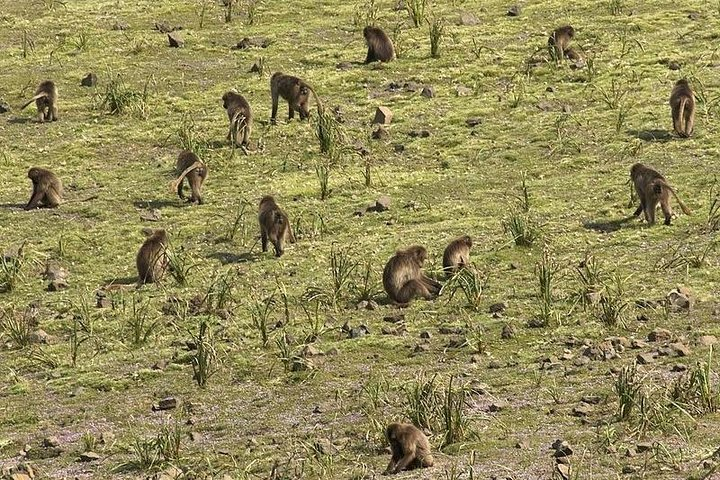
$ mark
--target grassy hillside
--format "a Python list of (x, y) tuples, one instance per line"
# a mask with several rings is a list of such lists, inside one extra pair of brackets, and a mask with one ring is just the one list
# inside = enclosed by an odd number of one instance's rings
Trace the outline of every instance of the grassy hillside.
[[(429, 20), (444, 22), (439, 58), (431, 58), (428, 26), (414, 27), (407, 12), (389, 0), (342, 2), (328, 0), (240, 2), (228, 24), (222, 3), (208, 0), (166, 1), (0, 0), (0, 98), (12, 108), (0, 116), (0, 251), (8, 251), (0, 276), (0, 463), (10, 469), (27, 458), (39, 478), (144, 478), (175, 465), (185, 478), (310, 479), (378, 478), (388, 462), (382, 430), (391, 421), (414, 421), (424, 426), (437, 453), (434, 468), (400, 474), (398, 478), (548, 478), (560, 474), (550, 445), (559, 438), (571, 444), (570, 478), (713, 478), (720, 390), (709, 336), (720, 335), (715, 201), (718, 161), (718, 2), (542, 1), (522, 3), (520, 16), (506, 16), (510, 2), (476, 0), (437, 2), (426, 11)], [(465, 233), (473, 236), (472, 268), (446, 287), (439, 299), (400, 310), (386, 302), (380, 281), (384, 264), (396, 249), (419, 243), (428, 249), (427, 271), (441, 279), (442, 251), (450, 240)], [(328, 112), (341, 112), (336, 156), (320, 154), (314, 109), (310, 122), (289, 121), (281, 104), (278, 125), (270, 127), (269, 77), (275, 70), (302, 77), (316, 89)], [(694, 214), (678, 214), (670, 227), (631, 220), (629, 168), (638, 161), (662, 171)], [(167, 229), (178, 270), (161, 284), (135, 288), (135, 257), (146, 227)], [(256, 203), (271, 193), (289, 215), (299, 240), (280, 259), (260, 252)], [(203, 206), (183, 204), (169, 189), (178, 152), (190, 144), (210, 167)], [(221, 95), (234, 87), (252, 104), (255, 123), (250, 154), (229, 147)], [(64, 181), (66, 203), (53, 210), (23, 211), (32, 187), (26, 176), (31, 165), (50, 168)], [(697, 99), (695, 136), (681, 140), (672, 131), (668, 97), (676, 79), (689, 78)], [(369, 21), (385, 29), (396, 43), (398, 61), (366, 66), (362, 29)], [(18, 110), (44, 79), (54, 79), (60, 91), (60, 121), (37, 124), (33, 106)], [(583, 65), (551, 62), (546, 47), (549, 33), (563, 24), (573, 24)], [(386, 139), (373, 140), (371, 123), (377, 106), (388, 106), (395, 114)], [(49, 293), (42, 275), (49, 261), (68, 270), (68, 288)], [(663, 301), (676, 285), (689, 289), (694, 303), (688, 312)], [(183, 48), (171, 49), (155, 22), (182, 27)], [(517, 246), (507, 226), (515, 222), (535, 233), (532, 246)], [(392, 199), (388, 211), (353, 215), (384, 194)], [(243, 37), (268, 39), (268, 48), (232, 49)], [(209, 358), (208, 382), (201, 388), (193, 366)], [(153, 411), (152, 406), (168, 396), (177, 399), (176, 409)], [(328, 171), (329, 197), (321, 201), (321, 172)], [(107, 102), (115, 95), (126, 109), (111, 115)], [(98, 75), (97, 87), (79, 86), (88, 71)], [(460, 25), (461, 14), (475, 15), (476, 25)], [(106, 289), (99, 309), (97, 291), (113, 283), (127, 286)], [(86, 450), (98, 453), (98, 460), (78, 461)], [(420, 94), (424, 85), (435, 89), (432, 99)], [(37, 344), (39, 328), (49, 336)]]

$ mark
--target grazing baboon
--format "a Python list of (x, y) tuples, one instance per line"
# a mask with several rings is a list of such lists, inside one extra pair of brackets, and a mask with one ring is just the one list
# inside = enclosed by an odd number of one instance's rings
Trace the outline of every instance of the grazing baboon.
[(176, 190), (180, 199), (185, 199), (183, 191), (185, 178), (187, 180), (191, 190), (191, 196), (188, 200), (188, 202), (202, 204), (202, 186), (208, 174), (208, 167), (199, 159), (195, 153), (185, 150), (179, 154), (176, 165), (176, 173), (177, 177), (173, 184), (173, 190)]
[(289, 222), (288, 216), (279, 207), (272, 196), (263, 196), (259, 205), (259, 220), (261, 235), (262, 251), (267, 252), (268, 239), (273, 244), (276, 257), (279, 257), (284, 253), (283, 244), (285, 240), (289, 240), (291, 244), (296, 241)]
[(579, 58), (579, 57), (575, 51), (569, 48), (569, 45), (575, 34), (574, 28), (568, 25), (555, 29), (554, 31), (548, 40), (548, 45), (551, 57), (557, 61), (558, 61), (566, 57), (570, 58), (570, 51), (574, 57)]
[(675, 198), (685, 214), (690, 215), (691, 211), (686, 206), (667, 182), (664, 176), (655, 170), (640, 163), (636, 163), (631, 168), (630, 176), (640, 201), (640, 205), (633, 214), (637, 216), (644, 212), (645, 220), (650, 224), (655, 224), (655, 212), (659, 202), (665, 218), (664, 225), (671, 225), (672, 210), (669, 203), (669, 195), (672, 194)]
[(472, 238), (466, 235), (453, 240), (446, 248), (443, 255), (443, 268), (447, 277), (449, 278), (455, 273), (469, 264), (470, 250), (472, 246)]
[(54, 208), (60, 204), (63, 193), (63, 189), (62, 184), (59, 178), (49, 170), (37, 167), (29, 168), (27, 176), (33, 182), (33, 190), (29, 201), (24, 210), (29, 210), (42, 206)]
[(136, 264), (139, 277), (138, 281), (140, 284), (157, 282), (160, 281), (169, 264), (169, 260), (167, 255), (168, 237), (166, 231), (162, 229), (158, 229), (151, 233), (141, 247), (136, 258)]
[(301, 120), (309, 118), (309, 109), (308, 104), (311, 92), (317, 104), (318, 113), (322, 112), (322, 105), (320, 100), (314, 90), (304, 81), (300, 78), (284, 74), (280, 72), (276, 72), (271, 78), (270, 84), (271, 88), (272, 106), (271, 123), (275, 125), (279, 99), (280, 96), (288, 102), (289, 111), (288, 118), (293, 120), (295, 111), (299, 112)]
[(58, 120), (58, 110), (57, 106), (58, 94), (57, 88), (53, 81), (49, 80), (45, 80), (39, 85), (35, 93), (35, 96), (22, 106), (21, 110), (25, 108), (34, 101), (35, 101), (38, 113), (38, 122), (50, 121), (54, 121)]
[(386, 429), (386, 437), (390, 445), (392, 452), (392, 457), (384, 473), (387, 474), (393, 474), (405, 470), (419, 468), (432, 467), (434, 463), (428, 440), (424, 433), (412, 424), (392, 423)]
[[(236, 145), (248, 147), (252, 125), (252, 116), (250, 106), (244, 97), (235, 91), (232, 90), (227, 92), (222, 96), (223, 106), (226, 109), (230, 124), (227, 138)], [(238, 136), (242, 132), (242, 142), (238, 142)]]
[(694, 119), (695, 101), (693, 92), (687, 80), (682, 78), (676, 82), (671, 94), (670, 99), (674, 130), (680, 137), (688, 137), (693, 133), (694, 123)]
[(429, 300), (433, 298), (439, 293), (441, 286), (438, 282), (424, 275), (421, 269), (428, 253), (423, 246), (412, 246), (404, 250), (398, 250), (385, 266), (383, 274), (383, 286), (390, 299), (402, 306), (406, 305), (413, 299), (418, 296)]
[(365, 64), (377, 61), (384, 62), (392, 61), (395, 57), (395, 53), (393, 43), (386, 33), (382, 29), (371, 26), (366, 26), (363, 31), (363, 35), (365, 39), (368, 49)]

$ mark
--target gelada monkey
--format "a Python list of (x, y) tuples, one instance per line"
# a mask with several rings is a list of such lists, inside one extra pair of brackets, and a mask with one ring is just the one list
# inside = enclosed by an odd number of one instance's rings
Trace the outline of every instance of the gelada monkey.
[(390, 299), (396, 303), (404, 306), (418, 296), (428, 300), (434, 298), (440, 292), (441, 284), (423, 274), (422, 267), (427, 255), (426, 249), (421, 246), (412, 246), (404, 250), (398, 250), (385, 266), (383, 274), (383, 286)]
[(266, 252), (268, 248), (268, 240), (272, 243), (274, 247), (276, 257), (280, 257), (284, 252), (284, 241), (289, 240), (292, 244), (296, 241), (289, 222), (288, 216), (279, 207), (272, 196), (263, 196), (259, 205), (259, 220), (261, 235), (262, 251)]
[(452, 241), (446, 248), (443, 255), (443, 268), (445, 273), (448, 278), (469, 264), (470, 252), (472, 245), (471, 237), (465, 235)]
[(655, 212), (659, 202), (665, 218), (664, 225), (671, 225), (672, 210), (669, 203), (670, 194), (673, 195), (685, 214), (690, 215), (691, 211), (686, 206), (667, 182), (663, 175), (655, 170), (640, 163), (636, 163), (631, 168), (630, 176), (640, 201), (640, 205), (633, 214), (638, 217), (642, 212), (646, 221), (650, 224), (655, 224)]
[(384, 473), (387, 474), (393, 474), (405, 470), (429, 467), (433, 466), (434, 461), (430, 451), (430, 446), (427, 438), (424, 433), (412, 424), (392, 423), (386, 429), (386, 437), (390, 445), (392, 452), (392, 457)]
[(40, 206), (55, 208), (60, 204), (63, 193), (63, 189), (62, 184), (59, 178), (49, 170), (37, 167), (29, 168), (27, 176), (32, 181), (33, 190), (29, 201), (24, 210), (34, 209)]
[(46, 80), (39, 85), (35, 93), (35, 96), (22, 106), (21, 110), (25, 108), (34, 101), (38, 112), (38, 121), (42, 123), (46, 121), (54, 121), (58, 120), (58, 110), (57, 105), (58, 93), (57, 88), (54, 82), (50, 80)]
[(168, 237), (165, 230), (160, 229), (152, 232), (150, 234), (141, 247), (136, 258), (136, 264), (139, 276), (138, 283), (140, 284), (157, 282), (160, 281), (169, 265), (169, 261), (167, 253)]
[(289, 110), (288, 118), (293, 120), (295, 111), (299, 112), (301, 120), (309, 118), (309, 101), (311, 93), (315, 100), (317, 105), (318, 113), (322, 112), (322, 104), (315, 92), (305, 81), (297, 77), (286, 75), (280, 72), (276, 72), (271, 78), (270, 84), (271, 88), (272, 106), (271, 123), (275, 125), (279, 101), (280, 96), (287, 101)]
[(670, 102), (674, 129), (677, 134), (682, 137), (688, 137), (692, 135), (694, 127), (694, 119), (695, 101), (693, 92), (687, 80), (683, 79), (677, 81), (672, 91), (670, 98)]
[(184, 199), (184, 181), (186, 178), (191, 190), (191, 196), (188, 201), (192, 203), (202, 204), (202, 186), (208, 175), (208, 168), (199, 158), (195, 153), (185, 150), (179, 154), (176, 164), (176, 180), (171, 183), (171, 191), (176, 191), (180, 199)]
[(395, 53), (393, 43), (386, 33), (382, 29), (371, 26), (366, 26), (363, 31), (363, 35), (365, 39), (368, 49), (365, 64), (377, 61), (384, 62), (392, 61), (395, 57)]

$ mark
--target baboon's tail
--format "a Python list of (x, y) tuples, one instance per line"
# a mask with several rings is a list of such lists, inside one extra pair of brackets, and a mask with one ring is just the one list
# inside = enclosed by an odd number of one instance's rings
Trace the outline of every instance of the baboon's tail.
[(196, 161), (190, 166), (181, 173), (177, 178), (177, 179), (170, 183), (170, 189), (172, 193), (177, 192), (178, 186), (191, 171), (197, 168), (204, 168), (205, 166), (203, 162)]
[(324, 107), (321, 100), (312, 87), (308, 86), (308, 88), (311, 92), (316, 102), (318, 115), (321, 115), (324, 111)]
[(47, 93), (43, 92), (44, 93), (37, 94), (23, 105), (20, 110), (22, 110), (24, 109), (32, 103), (37, 100), (44, 97), (47, 97), (48, 95)]
[(691, 211), (682, 201), (671, 186), (665, 182), (659, 179), (658, 185), (662, 187), (667, 189), (671, 193), (678, 203), (682, 211), (687, 215), (692, 215)]
[(679, 129), (678, 134), (683, 137), (688, 137), (687, 130), (686, 132), (687, 126), (686, 121), (684, 113), (687, 101), (688, 101), (687, 97), (683, 97), (680, 102), (678, 115), (679, 117), (678, 121), (679, 125)]

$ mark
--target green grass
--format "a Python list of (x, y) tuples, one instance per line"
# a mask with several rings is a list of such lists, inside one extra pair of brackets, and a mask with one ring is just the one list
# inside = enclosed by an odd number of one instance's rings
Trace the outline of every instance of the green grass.
[[(390, 421), (408, 420), (404, 394), (418, 378), (435, 378), (436, 390), (463, 389), (465, 407), (452, 406), (469, 434), (436, 457), (437, 467), (402, 478), (443, 478), (473, 469), (475, 477), (550, 478), (552, 465), (548, 446), (559, 437), (572, 443), (577, 478), (614, 479), (631, 463), (645, 479), (687, 479), (720, 442), (716, 413), (706, 404), (670, 415), (658, 398), (681, 375), (670, 371), (675, 363), (712, 365), (694, 370), (694, 383), (715, 395), (717, 360), (692, 341), (699, 335), (720, 335), (713, 312), (720, 283), (714, 246), (719, 84), (712, 47), (717, 39), (718, 2), (524, 2), (520, 17), (506, 17), (507, 1), (455, 0), (428, 4), (423, 16), (444, 22), (439, 58), (432, 58), (427, 23), (415, 28), (406, 9), (394, 10), (395, 0), (356, 1), (308, 0), (300, 7), (278, 0), (236, 1), (230, 23), (219, 0), (0, 1), (0, 96), (13, 110), (0, 116), (0, 254), (24, 243), (21, 268), (10, 262), (0, 280), (0, 433), (0, 463), (14, 462), (18, 451), (51, 435), (61, 439), (62, 455), (32, 462), (49, 478), (72, 477), (90, 469), (97, 478), (138, 478), (120, 465), (148, 465), (140, 451), (178, 417), (193, 422), (184, 429), (175, 463), (191, 478), (228, 473), (234, 478), (269, 478), (275, 464), (277, 478), (368, 478), (387, 466), (382, 429)], [(375, 293), (385, 263), (395, 250), (417, 243), (428, 247), (427, 272), (441, 279), (442, 252), (449, 241), (464, 233), (473, 236), (472, 262), (479, 286), (470, 297), (413, 302), (401, 324), (383, 320), (398, 313)], [(642, 339), (655, 327), (666, 328), (693, 349), (689, 357), (660, 356), (651, 365), (639, 365), (636, 378), (653, 403), (632, 408), (645, 421), (617, 422), (616, 371), (661, 345), (621, 351), (619, 359), (576, 366), (584, 338), (596, 344), (617, 335)], [(630, 217), (626, 180), (635, 161), (660, 169), (694, 213), (651, 228)], [(133, 283), (142, 227), (167, 229), (180, 272), (136, 291), (108, 292), (116, 306), (96, 310), (94, 291), (110, 283)], [(328, 114), (341, 106), (344, 124), (327, 117), (320, 135), (314, 107), (309, 122), (287, 121), (281, 105), (278, 125), (270, 128), (269, 76), (278, 70), (305, 78), (320, 96)], [(279, 260), (260, 251), (255, 217), (258, 200), (271, 193), (288, 214), (298, 238)], [(201, 207), (184, 204), (168, 189), (180, 147), (195, 148), (210, 170)], [(229, 146), (221, 95), (233, 87), (250, 101), (255, 119), (249, 156)], [(56, 210), (23, 212), (31, 187), (26, 175), (31, 166), (49, 167), (64, 181), (66, 203)], [(684, 141), (673, 136), (668, 99), (673, 83), (685, 75), (697, 90), (696, 135)], [(365, 59), (362, 29), (368, 22), (384, 28), (402, 49), (397, 62), (337, 70), (337, 63)], [(41, 80), (54, 79), (60, 91), (59, 122), (36, 124), (33, 106), (17, 111)], [(574, 46), (588, 62), (582, 70), (549, 60), (546, 36), (563, 23), (576, 28)], [(552, 321), (540, 329), (526, 326), (542, 310), (537, 270), (546, 244), (552, 253)], [(692, 289), (698, 301), (690, 314), (635, 307), (636, 300), (658, 300), (679, 283)], [(13, 341), (14, 328), (31, 302), (38, 306), (37, 325), (52, 337), (47, 346)], [(115, 434), (100, 463), (78, 464), (83, 435)], [(50, 293), (41, 275), (47, 259), (59, 260), (70, 272), (68, 289)], [(395, 113), (387, 141), (371, 140), (373, 111), (384, 104)], [(578, 263), (590, 255), (600, 263), (607, 280), (585, 285), (577, 275)], [(153, 30), (155, 21), (183, 26), (184, 48), (169, 49), (166, 35)], [(668, 449), (627, 459), (623, 453), (642, 435)], [(516, 246), (507, 224), (515, 218), (532, 227), (532, 246)], [(584, 424), (571, 410), (588, 394), (601, 397)], [(599, 292), (607, 286), (606, 304), (578, 308), (578, 292)], [(409, 81), (435, 87), (435, 98), (386, 87)], [(381, 195), (391, 196), (390, 211), (352, 216)], [(230, 50), (245, 36), (269, 38), (267, 49)], [(152, 412), (151, 405), (170, 394), (180, 401), (175, 412)], [(562, 356), (567, 348), (573, 356), (556, 368), (538, 370), (544, 357)], [(387, 383), (369, 410), (365, 393), (380, 377)], [(350, 340), (342, 325), (367, 325), (370, 335)], [(456, 20), (464, 10), (478, 15), (478, 26), (458, 26)], [(329, 438), (340, 450), (320, 455), (311, 446)], [(274, 296), (274, 307), (253, 319), (255, 303)], [(92, 70), (100, 79), (96, 88), (81, 88), (80, 79)], [(307, 289), (321, 289), (332, 301), (307, 301)], [(442, 427), (428, 437), (436, 450), (444, 443)], [(503, 316), (488, 314), (489, 305), (507, 302)], [(371, 152), (364, 157), (348, 153), (357, 141)], [(375, 309), (355, 309), (357, 302), (371, 299), (381, 304)], [(500, 339), (506, 323), (518, 328), (513, 339)], [(158, 223), (140, 220), (155, 208), (162, 213)], [(501, 399), (509, 405), (489, 414), (488, 406)], [(356, 268), (340, 269), (333, 251)], [(306, 358), (308, 344), (326, 354)], [(111, 30), (117, 20), (130, 25), (126, 31)], [(482, 119), (477, 127), (466, 126), (470, 116)], [(513, 449), (519, 439), (527, 440), (529, 448)], [(262, 59), (261, 75), (248, 70)], [(408, 135), (426, 129), (430, 137)]]

